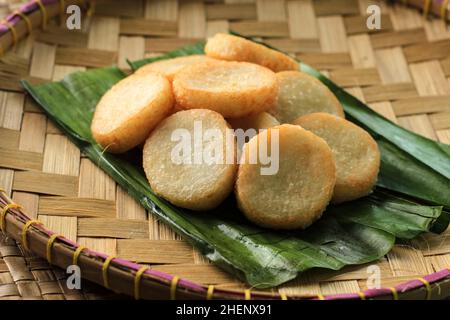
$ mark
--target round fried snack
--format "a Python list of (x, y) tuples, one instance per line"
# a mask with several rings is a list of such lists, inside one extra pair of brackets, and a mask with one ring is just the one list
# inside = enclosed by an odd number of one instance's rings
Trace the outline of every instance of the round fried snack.
[(237, 62), (219, 61), (215, 63), (209, 63), (197, 64), (183, 68), (180, 72), (176, 74), (172, 84), (177, 105), (185, 109), (208, 109), (216, 111), (220, 113), (227, 118), (241, 117), (252, 114), (257, 114), (274, 107), (277, 94), (277, 86), (275, 73), (268, 69), (255, 64), (243, 62)]
[(131, 75), (122, 80), (117, 83), (105, 93), (98, 103), (94, 114), (91, 126), (91, 131), (95, 141), (109, 152), (116, 153), (121, 153), (129, 150), (145, 141), (152, 129), (166, 116), (170, 113), (174, 102), (170, 83), (164, 76), (154, 73), (139, 75)]
[(333, 114), (337, 116), (344, 117), (343, 109), (340, 103), (333, 93), (321, 82), (317, 79), (305, 73), (294, 71), (281, 72), (276, 74), (279, 87), (276, 107), (268, 111), (270, 113), (282, 123), (290, 123), (299, 117), (310, 113), (319, 112), (325, 112)]
[(346, 120), (326, 113), (315, 113), (298, 118), (294, 123), (299, 125), (324, 139), (328, 144), (332, 150), (336, 161), (337, 179), (332, 202), (339, 203), (356, 199), (365, 196), (371, 192), (376, 182), (380, 164), (380, 153), (376, 142), (365, 130)]
[(252, 115), (240, 118), (233, 118), (227, 119), (229, 123), (233, 129), (243, 129), (244, 131), (249, 129), (253, 129), (257, 130), (262, 129), (267, 129), (281, 124), (273, 117), (273, 116), (266, 112), (263, 112), (256, 115)]
[[(235, 142), (232, 133), (223, 117), (214, 111), (201, 109), (180, 111), (163, 120), (150, 135), (145, 144), (143, 152), (143, 164), (146, 175), (151, 187), (155, 193), (177, 206), (194, 210), (207, 210), (216, 207), (229, 195), (233, 188), (237, 166), (235, 159)], [(216, 131), (216, 138), (207, 134), (212, 130)], [(210, 155), (221, 155), (211, 160)]]
[[(238, 205), (248, 219), (261, 226), (276, 229), (303, 229), (309, 226), (320, 217), (331, 199), (336, 179), (336, 170), (332, 153), (325, 141), (312, 133), (295, 125), (285, 124), (268, 129), (252, 138), (244, 147), (239, 167), (235, 189)], [(263, 166), (260, 160), (255, 164), (250, 163), (250, 151), (260, 147), (261, 135), (266, 133), (270, 136), (267, 142), (269, 151), (270, 139), (275, 139), (274, 133), (278, 129), (279, 141), (279, 168), (277, 173), (272, 175), (263, 175), (260, 170)]]
[(222, 33), (218, 33), (211, 38), (209, 38), (205, 47), (205, 52), (207, 56), (218, 59), (232, 61), (244, 61), (258, 64), (268, 68), (276, 72), (290, 70), (299, 70), (299, 64), (293, 59), (285, 54), (241, 37)]
[(135, 74), (144, 74), (150, 72), (157, 72), (167, 77), (168, 81), (172, 81), (176, 73), (185, 67), (192, 64), (208, 62), (213, 62), (216, 60), (203, 55), (193, 55), (189, 56), (179, 57), (171, 59), (161, 60), (146, 65), (136, 70)]

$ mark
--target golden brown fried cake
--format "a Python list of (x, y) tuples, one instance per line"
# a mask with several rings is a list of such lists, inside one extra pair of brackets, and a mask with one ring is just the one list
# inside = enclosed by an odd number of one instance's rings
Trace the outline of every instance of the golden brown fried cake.
[(299, 70), (299, 64), (293, 59), (285, 54), (241, 37), (223, 33), (219, 33), (211, 38), (209, 38), (205, 47), (205, 52), (207, 56), (218, 59), (232, 61), (244, 61), (258, 64), (268, 68), (276, 72), (290, 70)]
[(151, 131), (163, 118), (169, 114), (172, 108), (174, 101), (169, 81), (162, 75), (154, 73), (148, 73), (139, 75), (132, 75), (120, 81), (104, 94), (97, 105), (92, 122), (91, 127), (92, 134), (97, 143), (99, 144), (109, 152), (115, 153), (119, 153), (127, 151), (145, 141)]
[(337, 179), (334, 193), (332, 201), (336, 203), (353, 200), (369, 194), (375, 185), (380, 165), (380, 155), (377, 144), (371, 136), (366, 131), (352, 123), (344, 119), (336, 117), (326, 113), (315, 113), (298, 118), (294, 123), (299, 125), (306, 129), (323, 138), (328, 144), (332, 150), (335, 158), (337, 171)]
[(235, 118), (227, 119), (229, 123), (233, 129), (243, 129), (244, 131), (249, 129), (253, 129), (257, 130), (261, 129), (265, 129), (276, 126), (280, 124), (273, 116), (266, 112), (263, 112), (256, 115), (253, 115), (240, 118)]
[[(254, 137), (245, 145), (238, 171), (235, 191), (239, 207), (248, 219), (261, 226), (276, 229), (303, 229), (309, 226), (321, 216), (332, 196), (336, 178), (336, 170), (332, 153), (325, 141), (312, 133), (295, 125), (284, 124), (269, 129)], [(261, 175), (262, 163), (250, 164), (249, 153), (257, 147), (261, 138), (261, 134), (268, 133), (271, 140), (275, 138), (271, 135), (277, 129), (279, 134), (279, 171), (273, 175)]]
[(173, 81), (173, 88), (177, 106), (186, 109), (209, 109), (220, 113), (227, 118), (243, 117), (252, 114), (257, 114), (274, 107), (277, 94), (277, 88), (276, 77), (274, 73), (268, 69), (255, 64), (244, 62), (236, 62), (221, 61), (214, 63), (209, 63), (197, 64), (183, 68), (175, 77)]
[(290, 123), (299, 117), (310, 113), (319, 112), (326, 112), (337, 116), (344, 117), (344, 113), (341, 104), (332, 92), (322, 83), (317, 79), (305, 73), (294, 71), (281, 72), (276, 74), (279, 87), (276, 107), (268, 111), (270, 113), (282, 123)]
[[(160, 124), (151, 134), (145, 144), (143, 152), (143, 165), (148, 180), (154, 192), (175, 205), (192, 210), (207, 210), (218, 206), (229, 194), (233, 188), (237, 166), (235, 159), (235, 142), (227, 123), (221, 115), (211, 110), (198, 109), (180, 111), (163, 120)], [(202, 158), (202, 153), (194, 145), (194, 141), (189, 140), (190, 149), (182, 149), (182, 136), (189, 134), (193, 140), (195, 135), (194, 128), (200, 124), (201, 128), (200, 134), (206, 135), (207, 130), (216, 129), (222, 137), (223, 142), (215, 139), (210, 139), (201, 144), (204, 152), (209, 154), (207, 150), (221, 150), (223, 156), (222, 161), (208, 163), (206, 158)], [(229, 134), (232, 144), (225, 143)], [(227, 162), (225, 158), (231, 156), (232, 161)]]
[(192, 55), (190, 56), (179, 57), (171, 59), (161, 60), (146, 65), (138, 69), (135, 73), (138, 74), (144, 74), (150, 72), (157, 72), (162, 74), (167, 77), (169, 81), (172, 81), (175, 74), (181, 70), (186, 66), (198, 63), (210, 62), (214, 62), (216, 60), (203, 55)]

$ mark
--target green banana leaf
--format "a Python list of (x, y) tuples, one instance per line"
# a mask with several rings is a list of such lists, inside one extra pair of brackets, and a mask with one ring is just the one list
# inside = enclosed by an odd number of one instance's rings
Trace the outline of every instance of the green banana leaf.
[[(337, 206), (330, 206), (319, 221), (305, 231), (278, 232), (261, 228), (248, 222), (237, 209), (233, 196), (212, 212), (200, 213), (178, 208), (158, 197), (152, 192), (140, 164), (140, 151), (136, 149), (121, 155), (106, 154), (95, 142), (90, 134), (90, 124), (96, 104), (102, 95), (115, 83), (126, 75), (117, 68), (111, 67), (74, 73), (59, 81), (34, 86), (23, 80), (23, 86), (80, 149), (150, 212), (156, 215), (196, 247), (214, 263), (255, 287), (264, 288), (276, 286), (295, 278), (300, 272), (313, 268), (340, 269), (345, 266), (365, 263), (377, 260), (391, 249), (397, 239), (411, 239), (424, 232), (432, 231), (441, 232), (449, 226), (449, 216), (442, 206), (450, 206), (445, 196), (448, 192), (449, 180), (430, 165), (418, 160), (387, 138), (381, 137), (383, 160), (381, 186), (370, 196)], [(161, 59), (203, 52), (203, 44), (196, 44), (157, 58)], [(419, 171), (426, 186), (415, 186), (414, 169)], [(155, 60), (150, 59), (130, 64), (135, 68)], [(424, 200), (431, 205), (418, 204), (417, 199), (411, 200), (404, 194)], [(412, 171), (401, 176), (399, 172), (408, 168)], [(434, 143), (427, 140), (418, 143)]]
[[(450, 146), (420, 136), (399, 126), (375, 112), (363, 103), (335, 84), (319, 72), (306, 64), (301, 63), (301, 70), (321, 80), (337, 97), (343, 106), (347, 119), (366, 129), (377, 140), (381, 153), (381, 169), (377, 185), (421, 200), (436, 205), (440, 205), (450, 208)], [(128, 61), (131, 68), (135, 70), (146, 64), (163, 59), (174, 58), (174, 52), (156, 57), (144, 59), (132, 62)], [(179, 56), (204, 53), (204, 41), (184, 47), (179, 53)], [(239, 33), (231, 32), (240, 37)], [(265, 45), (262, 41), (257, 43)], [(268, 45), (269, 48), (277, 49)]]

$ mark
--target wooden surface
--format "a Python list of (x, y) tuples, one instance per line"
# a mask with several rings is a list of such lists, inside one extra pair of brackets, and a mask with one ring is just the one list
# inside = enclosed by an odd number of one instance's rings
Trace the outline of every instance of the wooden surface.
[[(44, 32), (37, 32), (19, 44), (15, 50), (0, 59), (0, 184), (15, 201), (23, 205), (30, 216), (40, 220), (51, 229), (92, 249), (150, 265), (154, 268), (201, 283), (214, 284), (220, 287), (244, 287), (237, 280), (208, 263), (205, 258), (137, 204), (110, 178), (85, 157), (46, 117), (30, 98), (25, 96), (17, 81), (25, 77), (36, 81), (60, 79), (70, 72), (117, 63), (127, 69), (126, 58), (131, 60), (155, 55), (206, 37), (220, 31), (234, 30), (244, 34), (260, 37), (271, 44), (296, 55), (300, 59), (325, 72), (330, 78), (386, 117), (409, 129), (432, 139), (450, 144), (450, 28), (438, 19), (425, 21), (419, 12), (405, 7), (389, 7), (382, 1), (357, 0), (231, 1), (208, 1), (136, 1), (99, 3), (93, 19), (82, 19), (85, 26), (81, 32), (62, 29), (55, 23)], [(0, 298), (88, 299), (113, 297), (110, 293), (86, 282), (80, 291), (66, 289), (63, 271), (50, 268), (46, 262), (24, 253), (11, 241), (3, 239), (0, 243)], [(428, 235), (396, 248), (376, 264), (380, 269), (382, 286), (389, 286), (445, 268), (450, 266), (450, 231), (441, 236)], [(367, 266), (358, 266), (339, 272), (309, 272), (279, 290), (285, 293), (310, 295), (361, 291), (367, 287)], [(369, 31), (365, 26), (365, 14), (368, 4), (378, 3), (382, 9), (382, 31)]]

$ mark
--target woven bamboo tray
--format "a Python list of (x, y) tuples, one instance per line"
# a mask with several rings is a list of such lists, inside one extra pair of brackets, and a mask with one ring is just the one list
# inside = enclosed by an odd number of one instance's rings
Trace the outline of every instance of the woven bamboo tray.
[[(440, 19), (425, 19), (419, 11), (399, 5), (391, 6), (382, 1), (365, 0), (225, 1), (130, 1), (125, 5), (119, 1), (97, 1), (95, 7), (85, 1), (61, 1), (49, 0), (27, 5), (26, 19), (19, 15), (13, 29), (6, 23), (0, 42), (3, 51), (10, 49), (0, 60), (0, 189), (0, 212), (5, 213), (6, 236), (0, 237), (0, 299), (78, 299), (123, 298), (99, 286), (107, 286), (115, 291), (144, 298), (265, 298), (358, 299), (365, 298), (388, 299), (442, 299), (450, 296), (450, 229), (439, 236), (427, 234), (418, 239), (394, 248), (386, 257), (372, 264), (380, 268), (382, 289), (368, 290), (368, 265), (346, 268), (338, 272), (318, 271), (307, 272), (294, 281), (273, 290), (254, 290), (212, 265), (193, 248), (142, 208), (110, 178), (85, 157), (46, 117), (41, 110), (23, 91), (18, 82), (24, 78), (35, 82), (60, 79), (70, 72), (115, 64), (128, 69), (125, 59), (134, 60), (163, 53), (221, 31), (233, 30), (246, 35), (256, 36), (325, 72), (330, 78), (386, 117), (415, 132), (445, 143), (450, 143), (450, 28)], [(77, 3), (91, 14), (82, 17), (83, 29), (74, 32), (60, 27), (61, 7)], [(84, 278), (81, 291), (67, 289), (65, 271), (48, 263), (64, 268), (76, 259)], [(365, 22), (366, 7), (374, 2), (382, 8), (382, 30), (368, 32)], [(10, 8), (18, 9), (18, 1), (11, 1)], [(21, 204), (22, 210), (8, 205), (12, 203)], [(46, 30), (39, 30), (44, 21)]]

